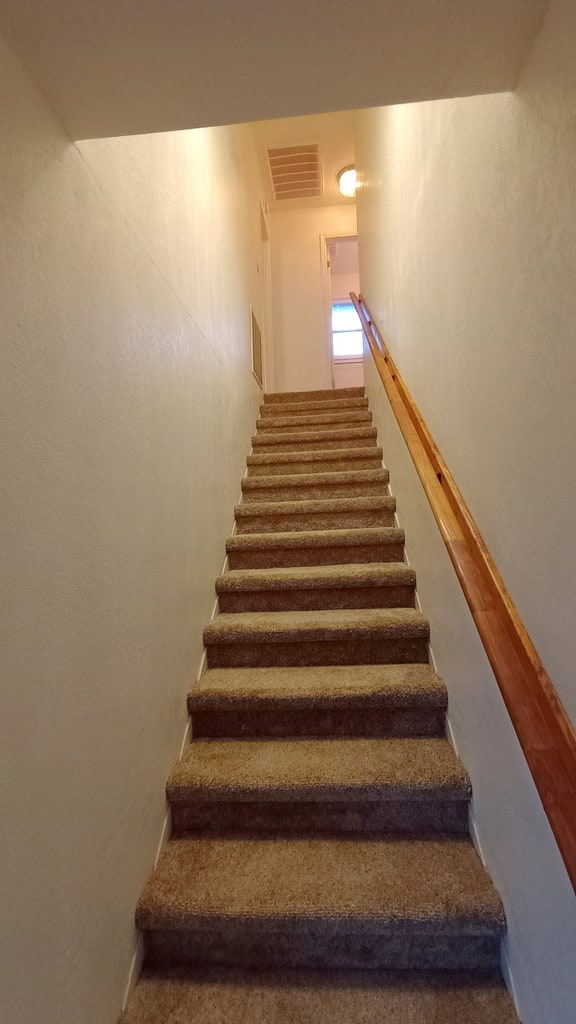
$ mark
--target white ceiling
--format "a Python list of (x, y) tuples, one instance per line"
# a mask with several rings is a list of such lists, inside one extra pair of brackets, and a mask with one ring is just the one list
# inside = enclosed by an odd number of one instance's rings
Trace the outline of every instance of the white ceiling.
[[(279, 210), (284, 209), (325, 206), (339, 204), (354, 203), (356, 200), (343, 198), (338, 190), (337, 174), (344, 167), (354, 163), (353, 112), (345, 111), (323, 115), (314, 115), (256, 122), (252, 126), (260, 163), (262, 178), (266, 188), (266, 198), (271, 209)], [(319, 199), (278, 200), (274, 198), (267, 154), (267, 148), (309, 144), (317, 143), (319, 147), (322, 193)]]
[(0, 0), (0, 25), (72, 138), (120, 135), (267, 119), (511, 89), (543, 17), (548, 0), (309, 0), (74, 0)]

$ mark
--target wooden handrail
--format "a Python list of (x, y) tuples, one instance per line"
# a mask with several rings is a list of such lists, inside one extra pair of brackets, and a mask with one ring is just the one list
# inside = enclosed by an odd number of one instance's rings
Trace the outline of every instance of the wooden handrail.
[(576, 733), (545, 670), (476, 525), (411, 395), (390, 355), (362, 297), (350, 292), (379, 374), (443, 538), (491, 665), (572, 883), (576, 889)]

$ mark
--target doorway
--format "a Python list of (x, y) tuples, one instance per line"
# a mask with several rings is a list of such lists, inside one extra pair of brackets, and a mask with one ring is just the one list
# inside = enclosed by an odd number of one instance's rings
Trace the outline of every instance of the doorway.
[(358, 240), (356, 235), (331, 237), (326, 239), (330, 305), (330, 347), (332, 367), (332, 379), (334, 388), (342, 388), (363, 386), (364, 380), (363, 353), (363, 339), (360, 321), (350, 299), (350, 291), (359, 292)]

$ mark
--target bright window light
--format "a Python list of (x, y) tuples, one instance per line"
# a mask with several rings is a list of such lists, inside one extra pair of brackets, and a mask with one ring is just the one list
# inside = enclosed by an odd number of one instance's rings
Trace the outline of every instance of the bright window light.
[(352, 303), (343, 301), (332, 304), (332, 331), (333, 355), (335, 359), (359, 357), (363, 356), (363, 335), (359, 318)]

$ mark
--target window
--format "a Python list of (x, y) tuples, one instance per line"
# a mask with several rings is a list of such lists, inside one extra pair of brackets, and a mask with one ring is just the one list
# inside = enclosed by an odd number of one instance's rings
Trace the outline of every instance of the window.
[(332, 304), (332, 346), (334, 359), (346, 359), (363, 357), (363, 339), (360, 321), (353, 304), (349, 301), (341, 301)]

